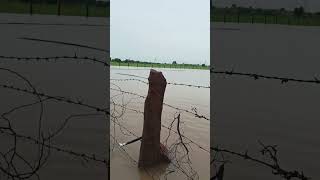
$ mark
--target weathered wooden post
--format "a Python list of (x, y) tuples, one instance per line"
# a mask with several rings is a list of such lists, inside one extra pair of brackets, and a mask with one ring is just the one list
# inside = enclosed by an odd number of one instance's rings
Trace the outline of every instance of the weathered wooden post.
[(160, 147), (164, 145), (160, 145), (161, 118), (165, 88), (167, 83), (165, 78), (161, 72), (151, 69), (148, 80), (149, 80), (149, 87), (148, 94), (145, 101), (144, 112), (144, 120), (142, 137), (140, 149), (140, 153), (139, 158), (138, 167), (146, 167), (158, 164), (162, 160), (163, 156), (160, 152)]

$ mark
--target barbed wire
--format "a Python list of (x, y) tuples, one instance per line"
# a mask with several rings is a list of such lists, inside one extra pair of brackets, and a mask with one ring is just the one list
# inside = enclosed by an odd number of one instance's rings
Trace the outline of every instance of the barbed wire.
[[(0, 67), (0, 71), (3, 71), (10, 76), (1, 76), (4, 81), (7, 77), (7, 82), (1, 83), (0, 89), (5, 89), (5, 92), (15, 92), (16, 96), (22, 95), (35, 98), (35, 101), (20, 105), (16, 105), (16, 100), (5, 102), (9, 110), (0, 115), (0, 136), (6, 139), (1, 142), (0, 151), (0, 179), (16, 180), (31, 179), (35, 178), (40, 180), (40, 170), (47, 164), (52, 151), (58, 152), (75, 157), (73, 160), (81, 160), (81, 163), (91, 161), (105, 166), (108, 171), (110, 168), (110, 158), (108, 158), (108, 154), (104, 156), (93, 152), (81, 152), (78, 150), (59, 145), (53, 145), (52, 142), (60, 135), (61, 135), (71, 121), (76, 118), (84, 118), (101, 116), (103, 121), (108, 125), (107, 119), (111, 116), (109, 108), (102, 106), (93, 105), (78, 98), (63, 97), (50, 94), (41, 91), (25, 76), (18, 72), (8, 68), (4, 68)], [(74, 56), (47, 56), (21, 57), (14, 55), (15, 56), (6, 56), (0, 55), (0, 63), (6, 63), (16, 61), (26, 63), (30, 63), (67, 62), (71, 62), (80, 63), (87, 62), (103, 66), (106, 73), (106, 86), (109, 82), (108, 78), (109, 57), (104, 60), (100, 60), (94, 57), (82, 56), (78, 56), (75, 52)], [(84, 107), (76, 110), (85, 111), (85, 113), (71, 114), (75, 109), (71, 111), (66, 110), (66, 113), (61, 113), (63, 116), (67, 114), (66, 118), (59, 122), (57, 126), (47, 128), (44, 121), (46, 112), (45, 107), (50, 101), (58, 104), (63, 103), (69, 106)], [(109, 28), (109, 25), (101, 24), (77, 24), (55, 23), (14, 22), (1, 22), (0, 25), (11, 25), (54, 26), (81, 26), (101, 28)], [(99, 48), (87, 45), (60, 41), (26, 37), (20, 37), (19, 39), (32, 41), (58, 44), (59, 46), (64, 45), (90, 49), (105, 53), (109, 53), (108, 49)], [(16, 119), (12, 116), (19, 111), (24, 111), (28, 110), (38, 110), (36, 114), (33, 112), (28, 114), (36, 117), (28, 118), (28, 124), (33, 123), (37, 124), (29, 129), (25, 127), (18, 130), (19, 124), (16, 125)], [(13, 83), (11, 76), (23, 82), (21, 86)], [(32, 135), (28, 134), (24, 134), (19, 131), (25, 132), (27, 130), (34, 131)], [(19, 96), (18, 102), (27, 100)], [(29, 152), (25, 149), (31, 148)], [(13, 104), (13, 108), (9, 103)], [(110, 178), (110, 173), (107, 174)]]
[[(181, 136), (200, 149), (208, 153), (210, 153), (210, 151), (206, 148), (198, 143), (197, 143), (193, 140), (182, 134), (179, 135)], [(143, 115), (145, 113), (141, 111), (139, 111), (139, 110), (127, 107), (123, 107), (125, 106), (119, 104), (113, 103), (113, 105), (125, 108), (127, 110), (129, 110)], [(177, 134), (179, 133), (171, 128), (173, 127), (169, 127), (162, 123), (161, 126), (166, 129), (170, 131), (168, 132), (175, 132), (173, 133)], [(136, 137), (138, 137), (137, 135)]]
[[(177, 158), (181, 152), (178, 152), (178, 147), (182, 141), (181, 142), (173, 143), (171, 146), (171, 148), (169, 148), (171, 153), (170, 159), (171, 161), (175, 160), (175, 162), (171, 162), (170, 165), (171, 165), (176, 169), (177, 169), (181, 172), (189, 179), (197, 179), (197, 174), (192, 168), (190, 165), (191, 162), (189, 158), (189, 155), (187, 154), (182, 155), (181, 159), (179, 158)], [(133, 158), (124, 148), (119, 146), (119, 144), (116, 139), (114, 133), (114, 135), (110, 135), (115, 142), (113, 145), (113, 146), (120, 147), (127, 157), (132, 160), (134, 164), (137, 164), (139, 162)], [(122, 125), (115, 119), (111, 121), (122, 128), (130, 134), (136, 137), (139, 137), (135, 133), (129, 130)], [(191, 171), (189, 171), (183, 168), (185, 168), (178, 162), (181, 161), (188, 156), (188, 162), (184, 162), (184, 163), (189, 165), (189, 170), (193, 170)], [(148, 169), (144, 168), (143, 168), (149, 175), (151, 177), (154, 179), (154, 176), (151, 174), (150, 173)], [(166, 170), (170, 172), (173, 171), (175, 171), (171, 168), (169, 168)], [(180, 139), (181, 140), (185, 136), (181, 134)], [(165, 174), (164, 178), (167, 179), (167, 175), (169, 174)], [(178, 126), (177, 126), (178, 128), (180, 127)], [(166, 145), (168, 145), (167, 142)]]
[(90, 109), (94, 110), (98, 112), (102, 112), (108, 115), (110, 115), (110, 111), (105, 108), (102, 108), (97, 106), (88, 104), (83, 102), (80, 100), (77, 101), (70, 98), (58, 96), (54, 96), (47, 94), (39, 92), (33, 91), (27, 89), (16, 87), (12, 85), (2, 84), (0, 82), (0, 87), (7, 89), (9, 89), (13, 90), (30, 94), (36, 95), (42, 97), (52, 99), (61, 102), (70, 103), (68, 104), (73, 104), (89, 108)]
[[(194, 108), (193, 107), (192, 111), (176, 107), (172, 105), (165, 103), (162, 104), (173, 109), (178, 110), (176, 111), (181, 111), (191, 114), (200, 119), (204, 119), (208, 121), (210, 121), (210, 119), (203, 115), (198, 114), (196, 109)], [(127, 94), (137, 96), (137, 97), (145, 99), (147, 97), (138, 94), (136, 93), (126, 91), (113, 88), (110, 88), (110, 90), (116, 91)]]
[[(167, 82), (168, 85), (172, 85), (183, 86), (189, 87), (200, 88), (209, 88), (210, 90), (210, 86), (194, 85), (181, 83)], [(109, 79), (112, 81), (125, 81), (123, 82), (130, 81), (135, 81), (140, 82), (144, 84), (149, 84), (148, 82), (138, 79), (131, 78), (129, 79)]]
[[(264, 161), (253, 157), (248, 155), (248, 151), (241, 153), (227, 149), (223, 149), (218, 147), (211, 147), (210, 149), (215, 152), (214, 157), (210, 164), (216, 169), (217, 169), (216, 163), (221, 164), (219, 168), (216, 172), (211, 178), (211, 180), (222, 180), (224, 175), (225, 164), (232, 162), (224, 159), (223, 153), (229, 154), (254, 162), (272, 169), (272, 173), (281, 177), (288, 180), (294, 179), (294, 178), (303, 180), (312, 179), (305, 176), (302, 170), (301, 172), (296, 170), (290, 171), (284, 169), (280, 167), (278, 158), (276, 145), (264, 145), (260, 140), (259, 143), (263, 148), (259, 151), (263, 156), (267, 156), (271, 162)], [(304, 79), (292, 78), (276, 76), (264, 75), (255, 73), (251, 73), (237, 72), (233, 70), (229, 71), (225, 70), (219, 71), (210, 68), (210, 73), (214, 74), (218, 74), (230, 76), (237, 76), (251, 78), (255, 80), (267, 79), (274, 80), (279, 80), (282, 84), (290, 82), (303, 83), (315, 84), (319, 84), (320, 80), (315, 77), (312, 79)], [(221, 160), (217, 158), (219, 153), (221, 157), (222, 156)]]
[[(41, 142), (34, 138), (30, 136), (23, 135), (15, 133), (12, 133), (6, 132), (0, 129), (0, 133), (19, 138), (23, 139), (27, 141), (33, 142), (35, 144), (39, 144), (49, 149), (53, 149), (57, 151), (58, 152), (66, 153), (74, 156), (82, 158), (87, 161), (89, 160), (97, 162), (102, 163), (106, 166), (108, 166), (106, 158), (99, 157), (98, 155), (94, 154), (90, 154), (82, 153), (71, 150), (48, 144)], [(50, 134), (49, 137), (53, 135), (51, 134)]]
[[(274, 169), (273, 174), (278, 175), (288, 180), (293, 178), (304, 179), (302, 180), (310, 179), (304, 176), (303, 172), (299, 173), (298, 171), (287, 171), (280, 167), (277, 160), (276, 151), (273, 146), (266, 146), (261, 143), (263, 146), (263, 150), (261, 150), (262, 155), (268, 154), (271, 159), (274, 163), (265, 162), (261, 160), (252, 157), (247, 154), (247, 152), (243, 154), (228, 150), (229, 149), (223, 149), (211, 148), (209, 149), (214, 150), (222, 156), (223, 160), (216, 159), (212, 160), (210, 164), (219, 163), (223, 163), (219, 169), (216, 173), (211, 179), (215, 179), (222, 180), (223, 176), (224, 168), (224, 164), (232, 162), (225, 159), (223, 153), (230, 153), (234, 155), (239, 155), (248, 160), (255, 161), (268, 167)], [(235, 73), (228, 71), (213, 71), (218, 74), (239, 75), (252, 77), (256, 79), (262, 78), (269, 79), (274, 79), (281, 80), (283, 84), (289, 81), (301, 82), (305, 82), (307, 81), (302, 81), (298, 79), (290, 78), (284, 78), (272, 76), (259, 75), (252, 73)], [(141, 98), (145, 98), (146, 97), (135, 93), (130, 92), (117, 89), (111, 89), (112, 90), (117, 91), (122, 93), (129, 94), (137, 96)], [(148, 82), (137, 79), (110, 79), (116, 81), (137, 81), (146, 84)], [(172, 129), (172, 124), (168, 127), (162, 124), (161, 127), (166, 127), (169, 131), (169, 136)], [(184, 145), (182, 149), (187, 149), (188, 143), (183, 143), (181, 140), (179, 143)], [(140, 111), (135, 109), (127, 109), (134, 111), (138, 113), (144, 113)], [(178, 132), (175, 132), (180, 135), (179, 137), (185, 137)], [(194, 142), (190, 142), (191, 144), (195, 144)], [(188, 154), (188, 151), (184, 150), (187, 154)], [(197, 146), (200, 148), (201, 150), (201, 146)]]
[(148, 80), (149, 79), (145, 77), (132, 74), (122, 73), (117, 73), (115, 74), (126, 76), (135, 77), (144, 79)]
[[(33, 166), (23, 158), (21, 154), (17, 152), (16, 147), (10, 148), (8, 152), (4, 153), (0, 152), (0, 157), (4, 159), (8, 167), (4, 169), (0, 163), (0, 170), (6, 174), (10, 179), (26, 179), (35, 176), (39, 179), (38, 171), (47, 161), (51, 149), (78, 157), (86, 161), (90, 160), (104, 164), (105, 166), (109, 166), (109, 160), (99, 157), (95, 154), (91, 154), (81, 153), (56, 146), (51, 145), (51, 140), (60, 132), (67, 123), (69, 119), (78, 115), (70, 115), (61, 125), (56, 132), (50, 134), (46, 137), (40, 132), (41, 128), (41, 114), (39, 123), (38, 138), (34, 138), (30, 136), (22, 135), (15, 132), (11, 127), (10, 120), (3, 113), (2, 118), (9, 124), (0, 128), (0, 133), (9, 135), (14, 138), (14, 144), (16, 144), (18, 139), (23, 139), (27, 141), (32, 142), (38, 145), (38, 158), (36, 161), (36, 166)], [(40, 92), (22, 75), (9, 69), (1, 68), (1, 69), (12, 73), (21, 77), (24, 81), (29, 82), (31, 90), (26, 88), (20, 88), (11, 84), (0, 84), (0, 87), (32, 95), (37, 97), (38, 101), (29, 105), (37, 103), (42, 105), (45, 101), (50, 100), (86, 107), (98, 113), (103, 113), (103, 115), (111, 116), (111, 122), (117, 125), (123, 130), (134, 136), (138, 137), (136, 134), (115, 119), (119, 119), (124, 113), (123, 111), (116, 116), (115, 114), (108, 109), (89, 104), (78, 100), (73, 100), (67, 97), (55, 96)], [(210, 152), (205, 148), (187, 137), (180, 132), (180, 127), (175, 130), (172, 129), (172, 124), (176, 121), (180, 125), (180, 116), (176, 116), (169, 127), (165, 125), (161, 124), (161, 126), (166, 128), (170, 132), (175, 132), (178, 136), (177, 142), (172, 144), (170, 150), (175, 153), (176, 161), (172, 165), (186, 175), (190, 180), (197, 177), (191, 166), (189, 166), (191, 161), (188, 156), (190, 143), (207, 152)], [(257, 163), (263, 165), (272, 169), (274, 174), (289, 180), (295, 178), (305, 180), (310, 179), (302, 172), (286, 170), (280, 167), (275, 146), (267, 146), (259, 142), (262, 147), (261, 153), (268, 156), (272, 162), (266, 162), (248, 155), (248, 153), (241, 153), (216, 147), (211, 147), (210, 150), (219, 153), (231, 154)], [(42, 61), (47, 62), (51, 61), (55, 62), (68, 60), (77, 62), (80, 59), (91, 62), (100, 64), (108, 68), (109, 64), (96, 58), (82, 57), (76, 56), (37, 57), (26, 57), (0, 56), (0, 59), (5, 59), (27, 61)], [(275, 76), (269, 76), (252, 73), (245, 73), (230, 71), (218, 71), (210, 70), (211, 73), (217, 74), (221, 74), (247, 77), (255, 79), (268, 79), (279, 80), (283, 83), (291, 82), (312, 83), (320, 83), (318, 79), (312, 80), (305, 80), (293, 78), (286, 78)], [(25, 161), (30, 170), (29, 172), (18, 172), (13, 162), (14, 157)], [(197, 113), (196, 109), (189, 110), (183, 109), (164, 103), (163, 104), (180, 112), (182, 111), (193, 114), (195, 117), (208, 120), (210, 119)], [(223, 159), (221, 160), (215, 159), (210, 163), (222, 163), (214, 178), (218, 178), (228, 160)], [(130, 94), (142, 98), (146, 97), (135, 93), (124, 91), (119, 89), (109, 88), (112, 90), (125, 94)], [(138, 113), (143, 113), (141, 111), (129, 108), (125, 105), (118, 105), (113, 102), (114, 106), (122, 106), (123, 110), (127, 109), (132, 110)], [(148, 84), (147, 82), (137, 79), (125, 79), (122, 81), (138, 81), (142, 83)], [(14, 111), (27, 105), (12, 108), (7, 114)], [(175, 85), (189, 86), (188, 84), (171, 83)], [(174, 170), (169, 168), (168, 174)], [(195, 85), (190, 85), (190, 87), (199, 87)], [(185, 169), (184, 165), (190, 168)], [(203, 86), (203, 88), (211, 88), (207, 87)], [(86, 114), (81, 114), (81, 116)], [(112, 136), (116, 140), (114, 136)]]
[(35, 57), (28, 57), (10, 56), (4, 56), (0, 55), (0, 59), (4, 61), (5, 60), (11, 60), (28, 62), (33, 61), (40, 62), (58, 62), (71, 61), (80, 63), (79, 59), (80, 60), (88, 61), (89, 62), (102, 64), (105, 67), (109, 67), (110, 65), (105, 61), (97, 59), (97, 58), (85, 56), (78, 56), (75, 52), (75, 55), (73, 56), (47, 56), (43, 57), (39, 56)]
[[(243, 153), (236, 152), (231, 150), (221, 148), (217, 146), (215, 147), (210, 147), (210, 150), (215, 152), (218, 153), (224, 153), (232, 155), (238, 157), (242, 158), (245, 160), (251, 161), (261, 165), (269, 168), (272, 169), (272, 173), (281, 177), (287, 180), (290, 180), (296, 178), (302, 180), (307, 180), (311, 178), (305, 176), (302, 170), (301, 172), (294, 170), (292, 171), (286, 170), (280, 166), (278, 157), (277, 152), (278, 152), (277, 147), (277, 145), (265, 145), (260, 141), (258, 141), (260, 146), (262, 146), (262, 148), (260, 151), (261, 154), (269, 159), (271, 162), (264, 161), (249, 155), (248, 150), (247, 150)], [(231, 162), (224, 159), (219, 161), (222, 164), (216, 174), (212, 176), (211, 180), (216, 180), (214, 179), (221, 180), (223, 177), (224, 169), (225, 167), (224, 165), (229, 162)], [(214, 158), (211, 162), (211, 164), (215, 163), (218, 159)]]
[[(228, 154), (242, 158), (246, 160), (252, 161), (256, 163), (269, 168), (272, 169), (272, 173), (281, 177), (288, 180), (295, 179), (293, 178), (304, 180), (311, 179), (304, 175), (303, 171), (300, 172), (296, 170), (290, 171), (286, 170), (280, 166), (277, 154), (277, 150), (276, 145), (264, 145), (260, 140), (259, 143), (263, 147), (260, 151), (261, 154), (268, 157), (270, 161), (269, 162), (261, 160), (257, 158), (248, 155), (248, 150), (244, 153), (234, 151), (227, 149), (223, 149), (218, 147), (213, 147), (209, 148), (216, 154), (212, 154), (213, 158), (210, 163), (215, 172), (216, 173), (211, 176), (211, 180), (222, 180), (224, 176), (225, 166), (226, 163), (230, 163), (231, 161), (225, 159), (224, 154)], [(269, 79), (270, 80), (278, 80), (282, 85), (289, 82), (304, 83), (315, 84), (319, 84), (320, 80), (316, 77), (312, 79), (301, 79), (289, 77), (285, 77), (266, 75), (254, 73), (240, 72), (234, 71), (233, 69), (229, 71), (227, 70), (222, 70), (218, 71), (213, 68), (210, 68), (210, 74), (217, 74), (231, 76), (235, 76), (251, 78), (255, 80)], [(217, 158), (220, 155), (222, 159)], [(218, 164), (220, 165), (218, 169)]]
[(101, 52), (110, 53), (110, 51), (102, 48), (94, 47), (86, 45), (73, 43), (69, 42), (60, 41), (52, 40), (41, 39), (37, 38), (22, 37), (18, 39), (33, 41), (42, 42), (57, 44), (63, 45), (74, 46), (78, 47), (85, 48), (93, 50), (96, 50)]
[[(190, 149), (192, 145), (199, 148), (207, 153), (211, 152), (208, 150), (198, 143), (197, 143), (186, 136), (182, 133), (180, 116), (180, 112), (187, 112), (192, 114), (196, 117), (201, 118), (205, 117), (198, 114), (196, 109), (188, 110), (183, 109), (170, 105), (166, 103), (163, 103), (164, 105), (172, 108), (176, 110), (178, 115), (174, 117), (169, 127), (162, 122), (160, 126), (168, 130), (168, 135), (164, 143), (165, 147), (167, 147), (170, 153), (169, 154), (170, 164), (165, 173), (163, 177), (165, 180), (172, 173), (177, 169), (187, 177), (185, 178), (192, 180), (199, 179), (198, 173), (193, 169), (191, 160), (189, 156)], [(118, 92), (114, 94), (116, 95), (111, 96), (111, 103), (113, 106), (117, 106), (121, 108), (118, 114), (124, 115), (124, 111), (127, 110), (143, 115), (145, 113), (140, 110), (128, 107), (128, 103), (123, 103), (124, 95), (126, 94), (138, 97), (139, 98), (145, 99), (146, 97), (135, 93), (121, 90), (121, 87), (113, 83), (110, 83), (117, 88), (110, 88), (111, 91)], [(148, 82), (138, 79), (134, 79), (129, 79), (122, 80), (115, 79), (111, 79), (111, 81), (129, 81), (131, 80), (140, 82), (145, 84), (149, 84)], [(116, 104), (113, 99), (117, 97), (121, 97), (122, 104)], [(121, 75), (132, 76), (140, 78), (147, 79), (146, 78), (130, 74), (125, 74), (121, 73)], [(171, 132), (175, 132), (176, 138), (171, 138)], [(173, 126), (176, 121), (176, 130), (173, 129)], [(133, 136), (138, 137), (138, 136), (131, 132), (129, 132), (130, 135), (134, 134)], [(115, 108), (111, 108), (111, 112), (116, 111)], [(172, 141), (170, 144), (168, 141), (169, 137)], [(115, 134), (111, 137), (115, 138)], [(174, 84), (179, 84), (177, 83), (171, 83)], [(193, 85), (197, 88), (198, 86)]]
[[(108, 117), (110, 109), (102, 108), (84, 103), (80, 100), (76, 101), (69, 98), (58, 96), (54, 96), (38, 91), (34, 85), (23, 75), (13, 70), (6, 68), (0, 68), (0, 70), (8, 73), (16, 77), (24, 82), (29, 86), (29, 89), (15, 86), (11, 84), (1, 84), (0, 88), (12, 90), (14, 91), (28, 94), (37, 98), (36, 102), (20, 105), (12, 108), (8, 111), (1, 114), (0, 121), (1, 122), (0, 127), (0, 134), (7, 135), (12, 138), (12, 143), (8, 145), (6, 152), (0, 151), (0, 173), (2, 173), (9, 179), (15, 180), (16, 179), (28, 179), (35, 176), (38, 179), (40, 179), (38, 172), (47, 162), (52, 149), (53, 150), (75, 156), (80, 158), (86, 162), (91, 161), (102, 163), (108, 168), (110, 162), (105, 158), (100, 157), (94, 153), (90, 154), (77, 152), (73, 150), (51, 145), (52, 139), (58, 135), (72, 118), (79, 117), (84, 117), (102, 115)], [(42, 122), (44, 111), (44, 103), (48, 101), (63, 102), (69, 104), (82, 106), (94, 110), (94, 113), (89, 113), (75, 114), (68, 116), (56, 130), (51, 133), (50, 132), (45, 135), (42, 129)], [(40, 104), (40, 108), (37, 131), (38, 136), (35, 138), (31, 136), (24, 135), (17, 133), (13, 125), (13, 121), (7, 116), (19, 110), (36, 105), (36, 104)], [(22, 140), (36, 144), (38, 150), (34, 151), (38, 157), (33, 162), (26, 159), (25, 151), (20, 152), (18, 144)], [(24, 169), (18, 168), (23, 165), (27, 166)], [(6, 146), (2, 146), (1, 149), (6, 148)], [(99, 112), (103, 114), (96, 114)]]
[(304, 83), (319, 84), (320, 84), (320, 80), (319, 79), (315, 77), (312, 79), (305, 79), (291, 78), (276, 76), (263, 75), (261, 74), (251, 73), (235, 72), (234, 70), (228, 71), (227, 70), (221, 71), (217, 71), (212, 68), (210, 69), (210, 73), (217, 74), (219, 74), (231, 76), (240, 76), (245, 77), (252, 78), (255, 80), (264, 79), (279, 80), (282, 84), (290, 82)]
[[(168, 131), (168, 135), (165, 141), (165, 147), (167, 147), (170, 153), (169, 154), (170, 164), (163, 176), (164, 179), (167, 179), (169, 175), (177, 170), (185, 175), (187, 179), (193, 180), (195, 179), (199, 179), (199, 176), (192, 166), (192, 163), (189, 156), (189, 152), (190, 144), (194, 145), (209, 154), (209, 151), (194, 141), (182, 134), (180, 130), (181, 129), (180, 124), (180, 115), (173, 118), (174, 119), (169, 127), (161, 123), (161, 127), (165, 127)], [(120, 113), (118, 114), (124, 115), (124, 110), (129, 110), (143, 115), (145, 113), (139, 110), (127, 107), (128, 103), (123, 103), (123, 95), (126, 94), (133, 95), (145, 99), (146, 97), (127, 91), (123, 91), (117, 84), (111, 83), (117, 88), (111, 88), (109, 89), (120, 93), (113, 96), (111, 96), (111, 105), (121, 107)], [(169, 144), (168, 140), (171, 136), (170, 132), (174, 132), (177, 136), (177, 137), (173, 142)], [(121, 96), (122, 98), (122, 104), (115, 103), (112, 99)], [(172, 126), (174, 122), (177, 122), (177, 130), (172, 130)], [(138, 137), (135, 133), (125, 130), (131, 135)], [(146, 84), (149, 84), (146, 82), (138, 79), (139, 82)], [(169, 107), (173, 107), (176, 110), (181, 108), (174, 107), (169, 105)], [(115, 111), (112, 107), (111, 111)], [(115, 135), (111, 136), (115, 139)], [(126, 133), (121, 132), (124, 134)]]

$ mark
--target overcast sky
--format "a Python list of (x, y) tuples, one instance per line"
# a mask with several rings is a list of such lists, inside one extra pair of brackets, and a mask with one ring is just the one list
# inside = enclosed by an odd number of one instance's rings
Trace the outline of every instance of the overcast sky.
[(320, 11), (320, 0), (213, 0), (213, 4), (217, 6), (221, 6), (223, 7), (228, 6), (228, 7), (232, 5), (232, 4), (236, 4), (240, 6), (245, 6), (250, 7), (248, 6), (263, 8), (270, 8), (275, 9), (273, 8), (279, 9), (281, 8), (292, 9), (299, 6), (304, 6), (307, 11), (311, 11), (312, 12), (316, 11)]
[(134, 60), (164, 62), (171, 63), (176, 60), (179, 63), (185, 63), (200, 64), (204, 63), (209, 64), (210, 60), (210, 14), (209, 1), (207, 0), (143, 0), (116, 0), (111, 2), (110, 29), (110, 43), (111, 57), (124, 59), (128, 58)]

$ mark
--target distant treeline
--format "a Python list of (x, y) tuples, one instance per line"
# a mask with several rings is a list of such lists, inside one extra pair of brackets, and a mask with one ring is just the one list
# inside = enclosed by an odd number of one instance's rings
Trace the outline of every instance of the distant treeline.
[(32, 1), (34, 3), (44, 3), (55, 4), (59, 1), (62, 3), (85, 3), (101, 5), (109, 5), (110, 3), (110, 1), (103, 1), (89, 0), (16, 0), (14, 1), (28, 2)]
[[(120, 62), (127, 63), (134, 63), (149, 64), (169, 64), (171, 63), (160, 63), (152, 62), (148, 62), (133, 60), (128, 59), (122, 60), (119, 58), (115, 58), (110, 60), (113, 62), (117, 62), (122, 63)], [(189, 64), (183, 63), (183, 65), (190, 66), (194, 66), (196, 65), (206, 67), (206, 65), (204, 64), (199, 65), (197, 64)], [(173, 61), (171, 64), (179, 64), (175, 61)]]
[(29, 15), (36, 14), (52, 15), (65, 16), (75, 16), (98, 17), (110, 17), (110, 1), (106, 2), (107, 1), (85, 0), (0, 0), (0, 12), (8, 13), (31, 14)]
[(304, 7), (300, 6), (293, 9), (295, 10), (288, 10), (284, 8), (276, 9), (266, 9), (249, 7), (244, 7), (238, 6), (235, 4), (233, 4), (229, 7), (217, 7), (213, 5), (211, 6), (212, 10), (211, 12), (214, 14), (247, 14), (270, 15), (288, 15), (301, 16), (316, 15), (320, 15), (320, 12), (313, 13), (305, 11)]
[(212, 22), (237, 23), (250, 23), (279, 24), (291, 25), (314, 26), (320, 26), (320, 12), (313, 13), (305, 11), (304, 7), (300, 6), (293, 9), (294, 10), (289, 10), (284, 8), (276, 9), (267, 9), (248, 7), (244, 7), (238, 6), (235, 4), (233, 4), (229, 7), (219, 7), (211, 6), (211, 15), (210, 19)]

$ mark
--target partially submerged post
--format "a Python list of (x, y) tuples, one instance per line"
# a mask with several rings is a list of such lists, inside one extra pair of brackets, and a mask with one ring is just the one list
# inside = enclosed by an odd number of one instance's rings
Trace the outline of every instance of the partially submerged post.
[(143, 131), (140, 149), (140, 153), (138, 167), (145, 167), (154, 165), (160, 162), (162, 158), (160, 151), (160, 141), (161, 121), (161, 117), (163, 105), (164, 94), (167, 82), (162, 73), (152, 69), (151, 68), (150, 73), (148, 80), (149, 80), (149, 87), (148, 94), (145, 101), (144, 112), (144, 118)]

